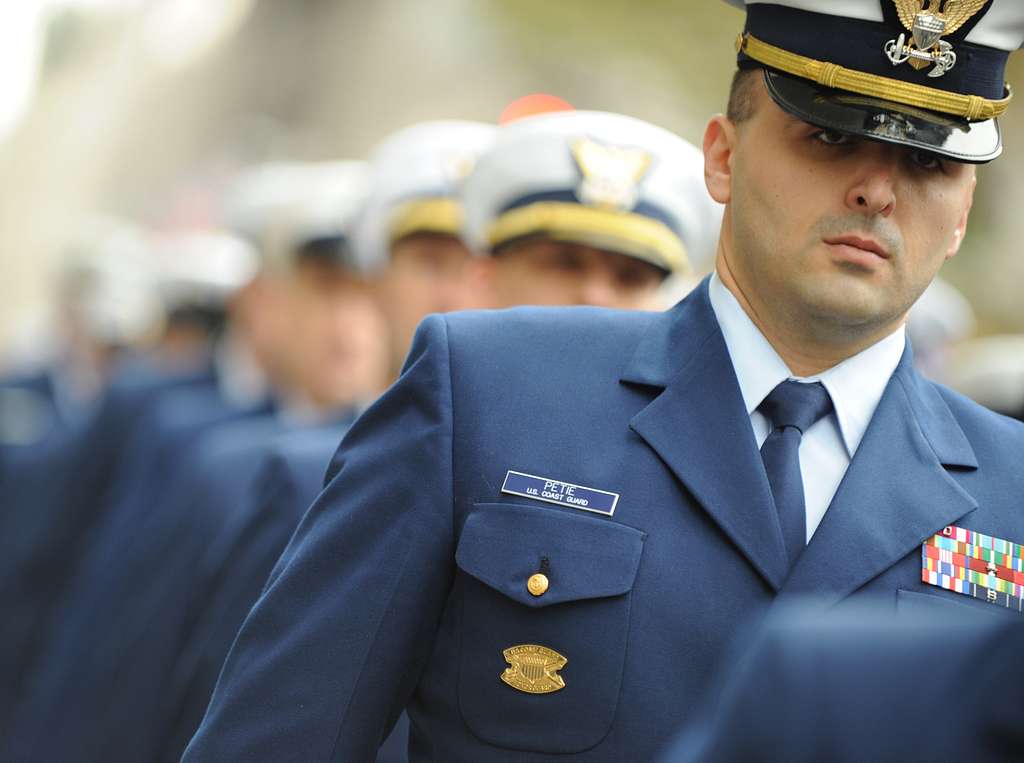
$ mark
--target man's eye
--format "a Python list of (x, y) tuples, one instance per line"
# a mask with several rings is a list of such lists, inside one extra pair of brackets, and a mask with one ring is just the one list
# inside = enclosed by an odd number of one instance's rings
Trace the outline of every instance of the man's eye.
[(936, 170), (941, 169), (941, 162), (939, 158), (932, 154), (919, 150), (915, 150), (910, 153), (910, 161), (919, 168), (927, 170)]
[(816, 140), (828, 145), (844, 145), (852, 142), (851, 136), (832, 130), (824, 129), (814, 133), (813, 136)]
[(583, 259), (572, 249), (568, 247), (561, 247), (552, 253), (548, 261), (550, 266), (565, 271), (579, 271), (583, 269)]

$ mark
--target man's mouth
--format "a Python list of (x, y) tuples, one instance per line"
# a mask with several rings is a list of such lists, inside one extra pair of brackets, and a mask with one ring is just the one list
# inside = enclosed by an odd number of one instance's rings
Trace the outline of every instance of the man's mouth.
[(890, 259), (890, 254), (886, 248), (873, 238), (856, 235), (843, 235), (823, 239), (824, 243), (832, 247), (846, 247), (873, 255), (886, 260)]

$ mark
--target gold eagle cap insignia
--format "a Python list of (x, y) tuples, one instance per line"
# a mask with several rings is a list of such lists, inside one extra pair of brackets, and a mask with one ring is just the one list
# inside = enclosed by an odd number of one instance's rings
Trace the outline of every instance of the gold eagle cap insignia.
[(574, 141), (571, 146), (572, 154), (582, 176), (577, 192), (580, 201), (596, 207), (630, 211), (634, 208), (639, 197), (639, 184), (651, 166), (652, 158), (649, 153), (641, 149), (606, 144), (587, 138), (581, 138)]
[(910, 40), (904, 32), (899, 37), (886, 43), (884, 52), (894, 66), (906, 63), (919, 70), (932, 66), (929, 77), (940, 77), (955, 66), (957, 58), (952, 44), (940, 38), (954, 33), (986, 5), (987, 0), (893, 0), (901, 23), (911, 34)]
[(472, 152), (452, 151), (441, 155), (440, 160), (442, 173), (446, 181), (454, 186), (460, 185), (471, 173), (475, 164), (475, 157)]
[(900, 20), (907, 30), (913, 31), (915, 18), (920, 14), (930, 14), (944, 22), (945, 26), (943, 36), (955, 33), (965, 23), (984, 7), (988, 0), (948, 0), (944, 3), (939, 0), (894, 0)]
[(565, 687), (565, 681), (557, 672), (569, 662), (566, 657), (547, 647), (535, 644), (522, 644), (503, 649), (503, 656), (510, 666), (500, 676), (501, 680), (510, 686), (522, 692), (532, 694), (545, 694), (559, 691)]

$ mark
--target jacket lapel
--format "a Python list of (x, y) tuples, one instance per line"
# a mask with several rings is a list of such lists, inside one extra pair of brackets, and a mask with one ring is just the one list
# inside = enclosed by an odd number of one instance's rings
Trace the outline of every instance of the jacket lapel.
[(914, 372), (909, 345), (882, 397), (864, 437), (825, 516), (783, 588), (782, 594), (812, 595), (825, 606), (836, 602), (898, 562), (933, 534), (978, 507), (975, 501), (949, 474), (944, 467), (978, 468), (976, 457), (963, 432), (936, 388)]
[(706, 279), (684, 302), (657, 319), (654, 326), (645, 336), (622, 377), (623, 382), (664, 388), (662, 392), (631, 420), (630, 427), (652, 448), (768, 583), (778, 591), (786, 577), (788, 564), (767, 478), (729, 354), (711, 306)]

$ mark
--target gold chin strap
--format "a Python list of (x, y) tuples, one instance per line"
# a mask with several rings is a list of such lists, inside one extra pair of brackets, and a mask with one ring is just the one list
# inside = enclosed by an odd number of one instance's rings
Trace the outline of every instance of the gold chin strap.
[(993, 100), (974, 95), (959, 94), (862, 72), (802, 56), (764, 42), (746, 33), (737, 39), (737, 48), (756, 61), (783, 72), (816, 82), (826, 87), (844, 90), (868, 96), (965, 118), (970, 121), (979, 121), (998, 117), (1006, 111), (1012, 96), (1008, 85), (1005, 98)]

